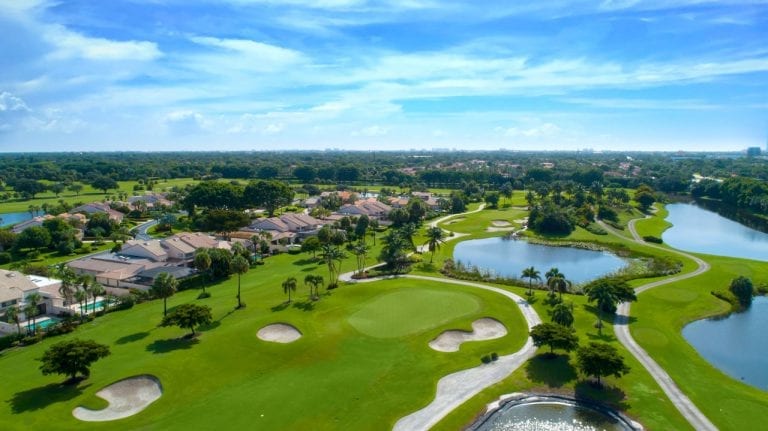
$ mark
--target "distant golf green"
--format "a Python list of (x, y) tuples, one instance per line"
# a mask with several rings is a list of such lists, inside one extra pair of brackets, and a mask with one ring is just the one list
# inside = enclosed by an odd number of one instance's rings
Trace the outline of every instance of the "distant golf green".
[(425, 331), (477, 311), (481, 305), (478, 297), (468, 293), (433, 289), (412, 289), (392, 292), (380, 295), (363, 304), (360, 310), (349, 317), (348, 321), (356, 329), (363, 334), (378, 338), (395, 338)]

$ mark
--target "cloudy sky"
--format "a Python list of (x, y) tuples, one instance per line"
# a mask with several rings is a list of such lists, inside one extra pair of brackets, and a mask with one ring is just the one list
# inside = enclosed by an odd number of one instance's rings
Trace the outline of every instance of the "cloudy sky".
[(130, 0), (88, 1), (0, 0), (0, 151), (160, 150), (393, 149), (427, 148), (498, 149), (730, 150), (765, 144), (768, 133), (768, 1), (648, 0), (498, 1), (450, 0)]

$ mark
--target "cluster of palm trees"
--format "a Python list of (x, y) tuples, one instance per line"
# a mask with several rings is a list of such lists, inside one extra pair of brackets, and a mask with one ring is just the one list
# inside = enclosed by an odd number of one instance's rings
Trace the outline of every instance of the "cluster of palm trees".
[(25, 304), (23, 308), (19, 308), (16, 306), (9, 307), (6, 311), (7, 320), (16, 324), (18, 333), (22, 335), (21, 320), (21, 314), (22, 310), (28, 321), (32, 321), (31, 325), (27, 325), (27, 332), (33, 335), (37, 332), (36, 319), (38, 315), (38, 306), (42, 301), (42, 296), (38, 293), (34, 293), (26, 296), (24, 303)]
[[(554, 298), (557, 292), (559, 295), (559, 299), (562, 300), (562, 294), (568, 292), (572, 286), (572, 282), (567, 279), (564, 274), (560, 272), (558, 268), (553, 267), (545, 273), (546, 285), (548, 288), (550, 298)], [(542, 281), (540, 271), (537, 270), (532, 266), (522, 270), (522, 278), (526, 279), (527, 278), (529, 282), (527, 295), (532, 297), (533, 293), (532, 287), (534, 280)]]
[(73, 270), (64, 264), (60, 264), (56, 269), (57, 275), (61, 280), (61, 285), (59, 288), (59, 292), (64, 299), (66, 304), (78, 303), (80, 306), (80, 313), (81, 317), (88, 313), (89, 298), (93, 300), (93, 311), (96, 311), (96, 298), (106, 294), (106, 290), (93, 276), (88, 274), (80, 275), (75, 274)]

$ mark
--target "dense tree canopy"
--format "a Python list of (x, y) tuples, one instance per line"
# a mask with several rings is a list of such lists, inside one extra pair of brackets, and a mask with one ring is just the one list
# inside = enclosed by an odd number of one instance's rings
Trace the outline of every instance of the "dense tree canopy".
[(73, 380), (76, 378), (78, 373), (87, 378), (90, 374), (90, 365), (94, 362), (109, 355), (110, 351), (108, 346), (100, 344), (92, 340), (85, 340), (73, 339), (54, 344), (49, 349), (45, 351), (41, 359), (42, 364), (40, 368), (43, 375), (58, 374), (69, 376)]

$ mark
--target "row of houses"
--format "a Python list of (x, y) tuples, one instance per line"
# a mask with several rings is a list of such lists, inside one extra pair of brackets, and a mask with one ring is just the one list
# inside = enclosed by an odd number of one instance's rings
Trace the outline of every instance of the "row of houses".
[(135, 288), (146, 290), (152, 285), (156, 277), (162, 273), (168, 273), (179, 279), (187, 277), (193, 274), (194, 270), (189, 266), (193, 260), (197, 250), (201, 248), (210, 248), (231, 249), (231, 243), (202, 233), (183, 232), (164, 239), (142, 240), (129, 240), (122, 247), (120, 251), (115, 253), (107, 252), (90, 256), (70, 262), (66, 264), (78, 275), (91, 274), (98, 282), (107, 287), (118, 288)]
[(17, 326), (7, 318), (7, 310), (11, 307), (16, 307), (19, 311), (19, 319), (22, 323), (28, 319), (25, 310), (29, 297), (34, 294), (38, 294), (42, 300), (37, 304), (37, 315), (56, 314), (63, 312), (72, 313), (71, 309), (65, 307), (63, 298), (59, 292), (61, 281), (35, 275), (25, 275), (20, 272), (0, 269), (0, 333), (10, 334), (17, 332)]

